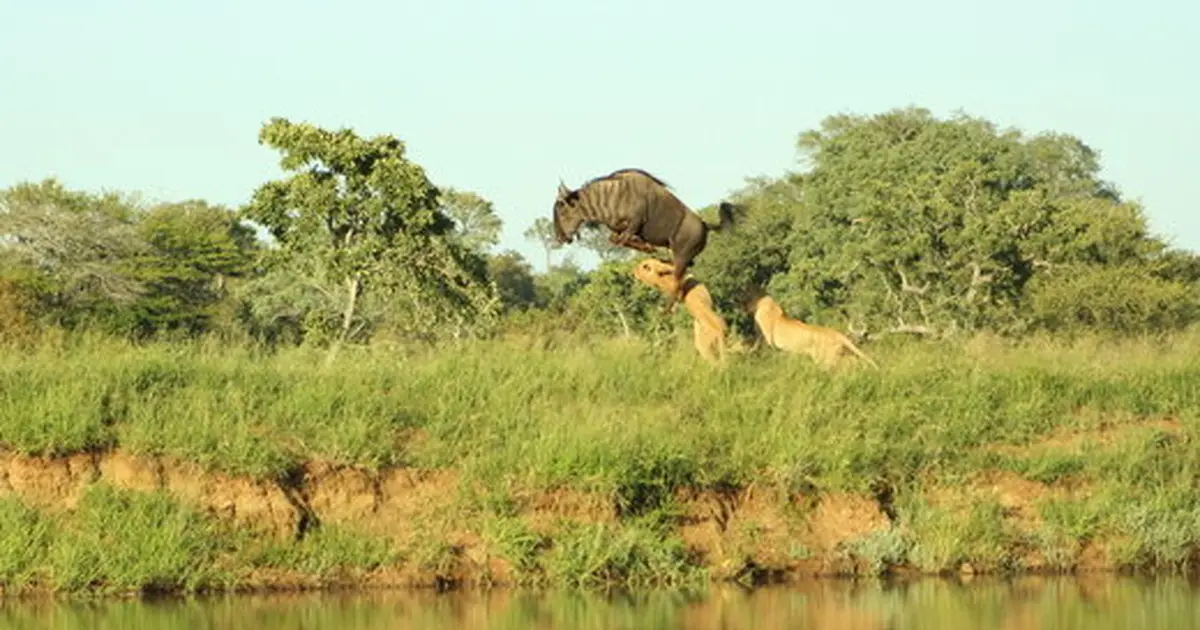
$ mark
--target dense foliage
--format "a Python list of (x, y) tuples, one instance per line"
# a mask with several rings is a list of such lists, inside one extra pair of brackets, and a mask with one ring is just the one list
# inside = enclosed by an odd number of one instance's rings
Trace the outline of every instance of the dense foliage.
[[(660, 297), (628, 274), (636, 253), (610, 245), (603, 230), (583, 231), (578, 245), (600, 255), (599, 267), (585, 272), (552, 239), (548, 216), (534, 221), (523, 233), (545, 247), (539, 272), (516, 251), (495, 251), (502, 222), (491, 202), (471, 191), (433, 184), (395, 136), (360, 137), (348, 129), (332, 131), (275, 117), (263, 126), (259, 141), (278, 151), (288, 177), (259, 185), (243, 208), (230, 209), (195, 200), (147, 205), (131, 195), (67, 190), (55, 179), (18, 183), (0, 194), (0, 335), (16, 339), (46, 327), (91, 328), (134, 337), (216, 334), (268, 342), (330, 345), (384, 338), (405, 341), (488, 335), (501, 331), (639, 336), (653, 340), (687, 325), (686, 313), (663, 318)], [(834, 115), (799, 136), (797, 146), (807, 163), (803, 170), (747, 182), (732, 198), (750, 207), (738, 230), (714, 237), (694, 268), (738, 332), (752, 332), (738, 299), (750, 283), (763, 285), (791, 315), (844, 329), (937, 337), (976, 333), (1082, 332), (1145, 333), (1185, 328), (1200, 318), (1200, 259), (1149, 234), (1142, 208), (1099, 177), (1099, 156), (1080, 139), (1064, 134), (1025, 135), (964, 114), (940, 120), (923, 109), (909, 107), (868, 116)], [(711, 218), (716, 200), (687, 200)]]

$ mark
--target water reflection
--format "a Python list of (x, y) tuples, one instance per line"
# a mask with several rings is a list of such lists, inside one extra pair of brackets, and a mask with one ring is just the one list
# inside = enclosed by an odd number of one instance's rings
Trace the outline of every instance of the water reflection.
[(280, 630), (336, 628), (340, 630), (557, 629), (607, 630), (816, 628), (841, 630), (960, 629), (1026, 630), (1071, 628), (1106, 629), (1200, 629), (1200, 587), (1185, 580), (1086, 577), (1049, 579), (977, 580), (967, 585), (938, 579), (904, 583), (861, 582), (827, 580), (747, 591), (725, 586), (694, 595), (659, 592), (606, 596), (575, 593), (534, 593), (502, 590), (485, 593), (380, 592), (349, 595), (242, 596), (149, 602), (111, 601), (92, 603), (14, 600), (0, 604), (0, 629), (123, 630), (140, 627), (169, 630)]

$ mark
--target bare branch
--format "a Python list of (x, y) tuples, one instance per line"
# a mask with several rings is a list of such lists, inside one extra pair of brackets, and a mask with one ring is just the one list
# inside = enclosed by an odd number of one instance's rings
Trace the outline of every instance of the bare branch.
[(890, 298), (899, 306), (902, 304), (902, 301), (897, 293), (892, 288), (887, 276), (880, 270), (880, 276), (882, 280), (882, 283)]
[(69, 294), (96, 290), (101, 297), (118, 302), (128, 302), (143, 294), (145, 286), (118, 270), (121, 264), (150, 252), (150, 246), (138, 236), (134, 227), (97, 212), (82, 212), (62, 209), (52, 205), (15, 203), (9, 202), (0, 207), (0, 233), (8, 236), (8, 246), (29, 264), (56, 275), (67, 284)]
[(849, 334), (857, 340), (861, 340), (866, 339), (869, 333), (865, 325), (861, 327), (856, 328), (852, 320), (848, 318), (847, 320), (846, 329)]
[(991, 282), (994, 278), (994, 274), (983, 274), (981, 266), (976, 262), (971, 262), (969, 266), (972, 268), (973, 272), (971, 285), (974, 286)]
[(632, 335), (630, 327), (622, 310), (617, 307), (613, 307), (614, 312), (615, 312), (622, 327), (624, 337), (629, 339)]
[(931, 336), (935, 334), (929, 327), (920, 325), (909, 325), (903, 323), (899, 325), (888, 329), (886, 332), (896, 334), (909, 334), (921, 336)]
[(977, 262), (971, 261), (968, 266), (972, 269), (972, 277), (965, 297), (966, 303), (973, 303), (979, 286), (987, 284), (994, 280), (994, 274), (990, 273), (986, 274), (982, 273), (982, 268)]
[(965, 201), (964, 205), (968, 212), (972, 214), (976, 213), (976, 202), (978, 190), (978, 186), (977, 182), (973, 177), (969, 181), (969, 193)]
[(894, 266), (901, 280), (901, 291), (904, 292), (920, 295), (924, 295), (930, 286), (929, 282), (922, 286), (916, 286), (911, 284), (903, 270), (898, 263), (894, 263)]
[(914, 300), (922, 317), (922, 321), (928, 324), (930, 320), (925, 304), (923, 300), (918, 299)]
[(304, 282), (309, 286), (316, 289), (332, 302), (337, 299), (330, 290), (321, 283), (311, 278), (305, 278)]

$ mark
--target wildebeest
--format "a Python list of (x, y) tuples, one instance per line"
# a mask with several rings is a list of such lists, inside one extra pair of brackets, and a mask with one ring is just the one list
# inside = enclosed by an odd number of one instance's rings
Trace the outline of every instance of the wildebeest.
[(683, 299), (687, 287), (683, 277), (695, 258), (706, 248), (708, 232), (725, 230), (734, 224), (736, 205), (721, 201), (719, 209), (720, 222), (715, 225), (707, 223), (673, 194), (666, 183), (642, 169), (626, 168), (590, 180), (573, 191), (560, 181), (553, 209), (553, 219), (556, 241), (560, 244), (571, 243), (582, 224), (603, 224), (611, 230), (610, 243), (653, 254), (657, 247), (666, 247), (672, 252), (676, 290), (669, 300), (666, 311), (672, 310), (676, 302)]

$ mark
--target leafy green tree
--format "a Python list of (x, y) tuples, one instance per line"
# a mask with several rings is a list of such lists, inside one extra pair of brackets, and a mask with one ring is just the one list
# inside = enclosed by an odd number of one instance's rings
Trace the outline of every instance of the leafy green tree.
[(1196, 286), (1152, 276), (1143, 267), (1136, 265), (1071, 265), (1038, 275), (1030, 282), (1029, 308), (1034, 327), (1057, 332), (1071, 332), (1079, 330), (1094, 330), (1119, 333), (1155, 333), (1184, 327), (1200, 318), (1200, 307)]
[(388, 297), (399, 312), (393, 323), (406, 334), (435, 335), (449, 323), (454, 334), (467, 334), (495, 311), (496, 301), (492, 286), (487, 282), (485, 261), (454, 240), (455, 222), (440, 211), (440, 191), (429, 181), (423, 169), (405, 157), (405, 145), (388, 134), (362, 139), (349, 129), (330, 131), (276, 117), (263, 126), (258, 140), (282, 153), (281, 168), (294, 174), (259, 186), (242, 215), (266, 227), (280, 245), (270, 256), (275, 269), (286, 264), (289, 273), (306, 279), (324, 293), (337, 286), (341, 314), (333, 334), (335, 346), (373, 325), (359, 317), (362, 297), (370, 290)]
[(523, 235), (526, 239), (534, 241), (543, 247), (545, 254), (545, 268), (546, 272), (550, 272), (552, 266), (552, 252), (557, 249), (561, 249), (562, 245), (556, 242), (552, 219), (544, 217), (539, 217), (524, 231)]
[(49, 207), (60, 211), (81, 214), (94, 213), (121, 223), (132, 223), (143, 206), (141, 195), (110, 191), (95, 193), (68, 189), (57, 178), (49, 177), (39, 182), (21, 182), (2, 192), (3, 200), (6, 205), (13, 208), (26, 208)]
[[(1076, 278), (1095, 271), (1093, 288), (1103, 283), (1099, 278), (1142, 277), (1138, 286), (1112, 287), (1109, 292), (1147, 290), (1147, 296), (1162, 304), (1187, 293), (1179, 286), (1154, 285), (1150, 278), (1176, 283), (1191, 265), (1148, 234), (1141, 207), (1122, 199), (1114, 186), (1100, 179), (1098, 157), (1084, 142), (1064, 134), (1045, 134), (1029, 138), (1014, 130), (1000, 131), (987, 120), (961, 115), (939, 120), (922, 108), (906, 108), (869, 116), (836, 115), (801, 135), (797, 145), (811, 168), (767, 184), (759, 183), (742, 192), (754, 210), (736, 233), (714, 240), (698, 266), (725, 291), (735, 292), (750, 279), (762, 283), (790, 314), (830, 325), (868, 324), (871, 330), (939, 334), (986, 329), (1013, 333), (1059, 319), (1035, 312), (1030, 300), (1032, 288), (1050, 292), (1057, 286), (1079, 299), (1088, 297), (1078, 284), (1054, 285), (1052, 277)], [(1039, 309), (1062, 303), (1043, 294)], [(1120, 267), (1124, 272), (1099, 271)]]
[(673, 330), (690, 317), (683, 308), (676, 310), (674, 318), (662, 316), (663, 296), (655, 290), (637, 281), (632, 275), (634, 261), (612, 261), (602, 263), (586, 277), (586, 283), (567, 299), (567, 312), (590, 332), (628, 337), (637, 335), (657, 339)]
[[(714, 306), (727, 320), (732, 328), (746, 334), (753, 334), (753, 323), (741, 304), (748, 287), (767, 286), (773, 278), (787, 271), (792, 227), (799, 212), (804, 211), (802, 177), (792, 174), (778, 179), (759, 178), (751, 180), (745, 188), (731, 197), (731, 201), (745, 205), (746, 209), (735, 230), (712, 239), (703, 254), (696, 259), (690, 274), (707, 287), (714, 300)], [(697, 209), (709, 221), (715, 221), (716, 205)]]
[(566, 307), (571, 297), (588, 284), (591, 275), (582, 270), (569, 256), (561, 264), (553, 266), (548, 272), (536, 275), (534, 280), (537, 297), (537, 305), (541, 308), (553, 311), (560, 311)]
[(490, 249), (498, 244), (503, 222), (496, 213), (491, 202), (472, 192), (443, 187), (440, 196), (441, 211), (455, 222), (453, 237), (458, 243), (467, 249), (485, 255)]
[(488, 258), (489, 274), (497, 286), (501, 303), (506, 311), (523, 310), (536, 305), (538, 295), (533, 273), (530, 264), (519, 252), (508, 250)]
[(227, 283), (250, 273), (258, 247), (253, 229), (239, 222), (233, 211), (198, 200), (156, 205), (138, 219), (136, 226), (139, 237), (151, 246), (148, 251), (130, 261), (131, 275), (146, 288), (146, 293), (122, 313), (128, 327), (140, 334), (168, 330), (182, 330), (192, 334), (207, 331), (219, 302), (227, 297)]
[(576, 243), (585, 249), (594, 252), (602, 262), (626, 262), (633, 259), (638, 252), (630, 248), (613, 244), (610, 240), (611, 232), (608, 228), (601, 226), (583, 226), (580, 230)]

